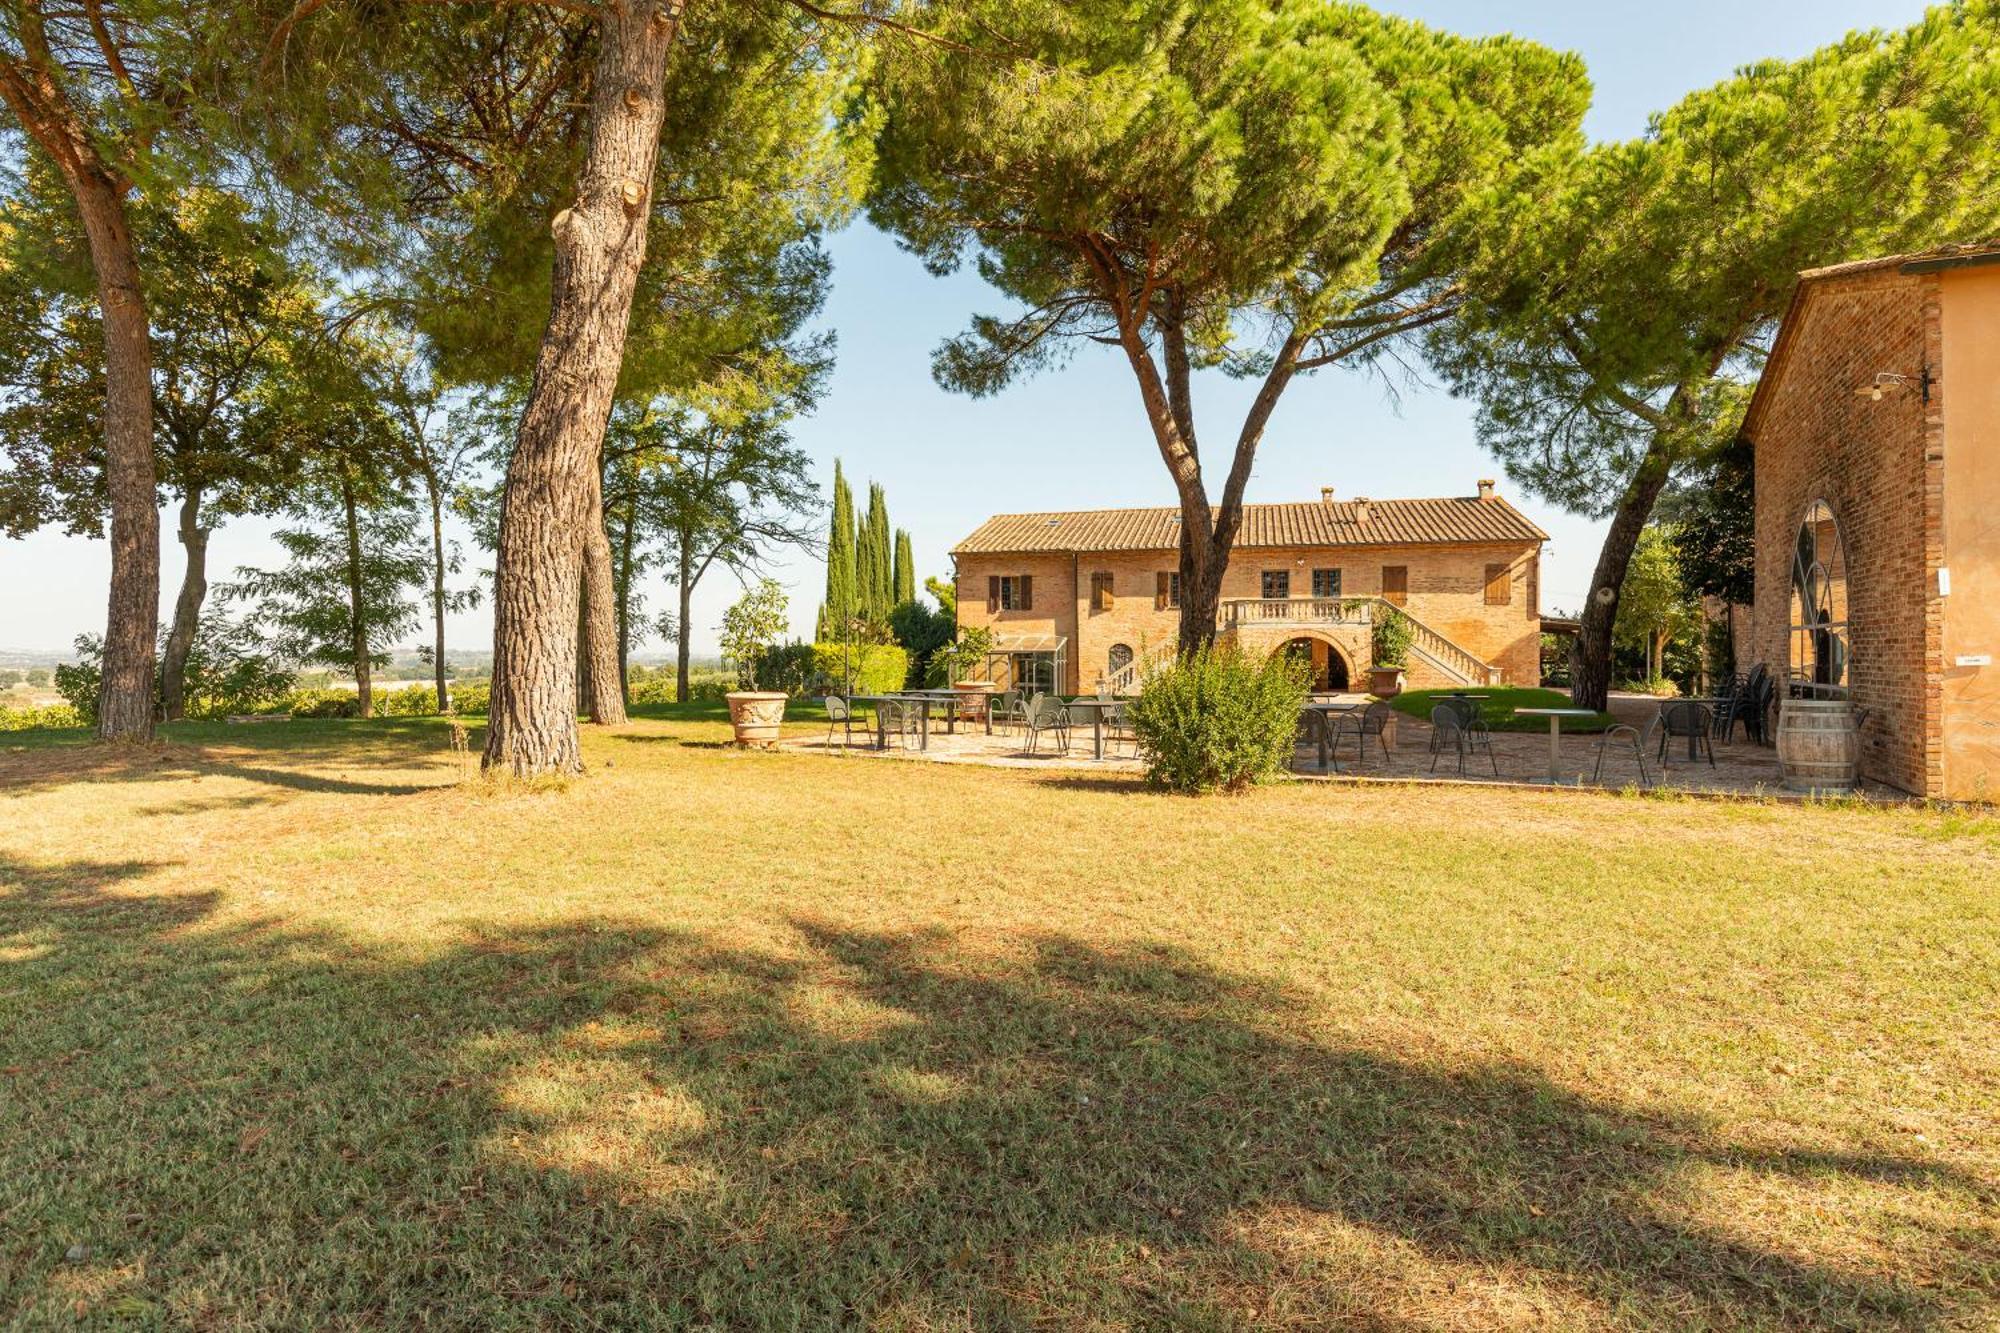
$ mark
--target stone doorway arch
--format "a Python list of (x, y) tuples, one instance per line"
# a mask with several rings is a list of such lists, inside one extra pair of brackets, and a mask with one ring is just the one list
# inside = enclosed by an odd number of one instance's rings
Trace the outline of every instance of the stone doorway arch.
[(1311, 665), (1313, 691), (1327, 693), (1346, 692), (1354, 686), (1355, 670), (1344, 649), (1332, 640), (1315, 635), (1298, 635), (1278, 645), (1276, 652), (1295, 655)]

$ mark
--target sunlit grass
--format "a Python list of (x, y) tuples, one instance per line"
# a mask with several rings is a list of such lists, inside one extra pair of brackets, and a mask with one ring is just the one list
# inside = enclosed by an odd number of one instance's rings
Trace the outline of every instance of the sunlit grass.
[(907, 1327), (1634, 1326), (1975, 1325), (1995, 1318), (2000, 1270), (2000, 832), (1970, 814), (1636, 800), (1593, 794), (1285, 785), (1222, 801), (1170, 798), (1118, 779), (730, 751), (720, 707), (589, 736), (590, 778), (540, 795), (462, 783), (442, 724), (420, 720), (181, 729), (145, 753), (42, 743), (0, 750), (0, 1319), (53, 1328), (82, 1319), (201, 1325)]

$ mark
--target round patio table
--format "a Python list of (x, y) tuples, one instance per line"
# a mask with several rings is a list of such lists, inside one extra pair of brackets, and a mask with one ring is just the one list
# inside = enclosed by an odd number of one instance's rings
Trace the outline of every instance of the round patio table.
[[(1548, 718), (1550, 745), (1548, 782), (1552, 785), (1561, 785), (1563, 780), (1560, 774), (1560, 756), (1561, 722), (1563, 718), (1596, 718), (1595, 710), (1570, 708), (1515, 708), (1513, 713), (1517, 716), (1539, 716)], [(1581, 774), (1576, 781), (1581, 782)]]

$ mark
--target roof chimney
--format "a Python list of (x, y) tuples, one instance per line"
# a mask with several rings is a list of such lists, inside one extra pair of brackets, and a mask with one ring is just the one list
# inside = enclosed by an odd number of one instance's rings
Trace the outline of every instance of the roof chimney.
[(1321, 499), (1321, 503), (1330, 505), (1334, 502), (1335, 496), (1335, 488), (1331, 486), (1323, 486), (1320, 491)]
[(1371, 511), (1371, 504), (1369, 498), (1364, 496), (1357, 496), (1353, 502), (1354, 510), (1354, 519), (1357, 524), (1365, 524), (1369, 522)]
[(1495, 480), (1490, 478), (1478, 479), (1477, 486), (1479, 500), (1491, 500), (1495, 498)]

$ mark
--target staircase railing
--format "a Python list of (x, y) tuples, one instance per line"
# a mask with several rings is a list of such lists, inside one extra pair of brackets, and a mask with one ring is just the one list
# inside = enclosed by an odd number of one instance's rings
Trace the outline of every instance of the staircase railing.
[(1164, 658), (1170, 655), (1177, 644), (1177, 638), (1167, 638), (1149, 646), (1142, 642), (1140, 653), (1123, 667), (1100, 677), (1098, 689), (1115, 696), (1123, 696), (1135, 693), (1145, 674)]
[(1412, 628), (1412, 650), (1436, 668), (1463, 685), (1487, 685), (1498, 683), (1499, 671), (1448, 637), (1383, 598), (1376, 597), (1375, 601), (1398, 612)]

